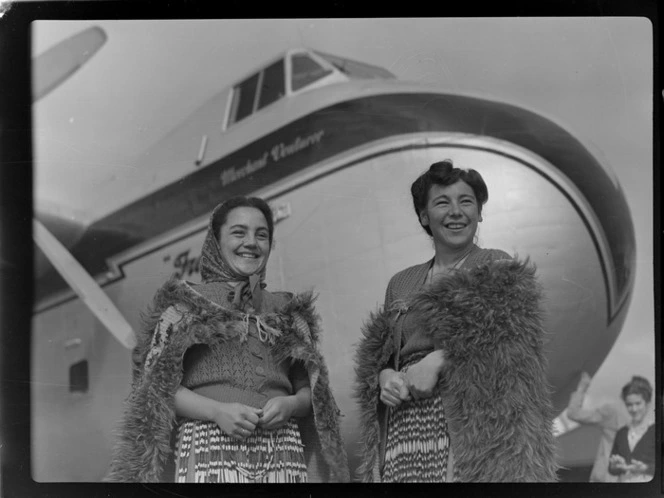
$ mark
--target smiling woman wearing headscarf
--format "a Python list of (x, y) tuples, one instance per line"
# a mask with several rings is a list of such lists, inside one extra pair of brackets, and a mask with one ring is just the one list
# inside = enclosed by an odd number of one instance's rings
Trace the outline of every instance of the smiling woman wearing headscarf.
[(132, 386), (107, 481), (142, 482), (278, 482), (349, 481), (347, 460), (338, 424), (339, 411), (329, 388), (327, 369), (318, 347), (320, 327), (312, 295), (265, 291), (265, 270), (273, 239), (273, 215), (263, 199), (235, 197), (218, 206), (212, 213), (200, 260), (201, 284), (171, 279), (158, 291), (133, 354), (134, 368)]

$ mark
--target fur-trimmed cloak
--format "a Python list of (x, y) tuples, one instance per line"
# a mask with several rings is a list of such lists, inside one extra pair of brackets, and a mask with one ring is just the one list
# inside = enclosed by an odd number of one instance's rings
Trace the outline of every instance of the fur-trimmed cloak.
[[(221, 307), (197, 293), (185, 282), (172, 278), (157, 293), (150, 311), (144, 319), (144, 327), (138, 338), (138, 343), (133, 352), (133, 382), (108, 474), (104, 481), (119, 482), (161, 482), (174, 480), (174, 432), (178, 424), (175, 409), (174, 396), (182, 380), (182, 362), (186, 350), (195, 344), (217, 344), (238, 337), (243, 327), (241, 313)], [(261, 320), (269, 326), (283, 332), (271, 350), (278, 362), (287, 359), (302, 360), (308, 373), (312, 394), (312, 412), (306, 417), (297, 419), (305, 449), (305, 458), (310, 482), (349, 482), (347, 457), (340, 433), (338, 418), (340, 414), (329, 386), (327, 368), (318, 347), (320, 331), (319, 318), (313, 306), (315, 298), (310, 292), (296, 295), (278, 312), (260, 314)], [(163, 335), (158, 332), (160, 320), (174, 313), (180, 317)]]
[[(409, 304), (421, 327), (433, 340), (435, 347), (443, 350), (449, 363), (442, 373), (437, 389), (442, 393), (456, 475), (459, 482), (555, 482), (557, 467), (553, 431), (553, 411), (545, 371), (546, 362), (543, 353), (544, 334), (540, 307), (541, 291), (535, 277), (535, 268), (526, 261), (502, 260), (481, 265), (466, 271), (458, 271), (437, 282), (427, 290), (416, 293)], [(361, 421), (361, 465), (357, 472), (363, 482), (379, 481), (382, 471), (385, 431), (385, 407), (379, 399), (378, 375), (388, 364), (395, 350), (392, 334), (393, 315), (382, 308), (372, 315), (363, 328), (364, 336), (357, 349), (355, 395), (360, 405)]]

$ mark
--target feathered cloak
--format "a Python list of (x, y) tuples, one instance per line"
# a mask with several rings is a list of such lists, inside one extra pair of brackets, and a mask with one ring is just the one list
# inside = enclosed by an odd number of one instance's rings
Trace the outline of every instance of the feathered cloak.
[[(427, 290), (414, 294), (409, 309), (418, 316), (418, 324), (433, 340), (436, 347), (443, 350), (449, 363), (442, 373), (438, 386), (443, 398), (456, 474), (459, 482), (555, 482), (557, 467), (553, 432), (553, 411), (545, 371), (546, 364), (543, 352), (544, 335), (540, 305), (541, 291), (535, 276), (535, 268), (526, 261), (504, 260), (484, 264), (470, 270), (453, 273)], [(378, 309), (363, 327), (364, 336), (357, 349), (355, 395), (359, 402), (362, 428), (360, 479), (366, 482), (379, 481), (383, 460), (385, 429), (385, 408), (379, 400), (378, 374), (386, 367), (394, 352), (391, 313)]]
[[(133, 377), (131, 391), (126, 401), (126, 410), (118, 432), (118, 437), (106, 482), (161, 482), (174, 480), (174, 432), (178, 422), (175, 411), (174, 396), (182, 380), (182, 362), (186, 350), (194, 344), (217, 344), (237, 337), (241, 332), (243, 325), (240, 313), (219, 306), (193, 291), (189, 285), (176, 279), (171, 279), (157, 293), (150, 311), (144, 318), (144, 328), (138, 335), (137, 345), (133, 352)], [(319, 318), (313, 306), (315, 297), (310, 293), (294, 295), (280, 312), (260, 314), (261, 320), (269, 326), (283, 332), (271, 349), (277, 360), (302, 360), (308, 373), (312, 394), (312, 410), (309, 416), (297, 419), (305, 449), (305, 456), (310, 482), (345, 482), (349, 480), (347, 457), (340, 433), (339, 420), (340, 413), (330, 390), (326, 365), (319, 350)], [(172, 322), (165, 333), (159, 323), (170, 316)]]

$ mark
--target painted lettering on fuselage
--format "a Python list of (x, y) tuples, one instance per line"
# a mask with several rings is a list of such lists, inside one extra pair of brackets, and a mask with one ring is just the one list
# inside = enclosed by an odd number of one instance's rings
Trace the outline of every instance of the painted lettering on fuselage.
[(180, 252), (174, 259), (169, 256), (164, 257), (164, 262), (167, 262), (173, 259), (174, 275), (180, 279), (185, 278), (199, 272), (199, 266), (200, 256), (192, 257), (190, 255), (191, 249), (188, 249), (182, 252)]
[(221, 173), (220, 178), (222, 186), (226, 186), (250, 175), (264, 168), (270, 163), (274, 164), (316, 144), (320, 143), (324, 134), (324, 130), (319, 130), (303, 137), (297, 136), (294, 140), (289, 143), (285, 143), (281, 142), (270, 147), (269, 150), (265, 151), (257, 158), (247, 160), (244, 165), (238, 167), (232, 166), (226, 169)]

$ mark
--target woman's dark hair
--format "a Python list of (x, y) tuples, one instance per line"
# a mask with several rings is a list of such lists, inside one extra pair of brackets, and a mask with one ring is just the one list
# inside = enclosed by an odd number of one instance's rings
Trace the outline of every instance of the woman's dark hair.
[(262, 212), (267, 222), (268, 227), (270, 244), (272, 244), (274, 228), (273, 214), (268, 204), (262, 199), (255, 197), (236, 196), (229, 199), (222, 204), (214, 213), (212, 221), (212, 229), (216, 239), (219, 240), (221, 226), (227, 221), (228, 213), (234, 209), (240, 207), (248, 207), (255, 208)]
[(650, 402), (652, 398), (652, 393), (653, 389), (650, 383), (646, 378), (639, 376), (633, 376), (629, 383), (624, 386), (622, 390), (622, 399), (626, 400), (627, 396), (636, 394), (642, 396), (646, 403)]
[[(485, 182), (479, 173), (472, 169), (465, 170), (454, 167), (452, 161), (448, 159), (443, 161), (434, 163), (430, 166), (429, 170), (420, 175), (411, 186), (411, 192), (415, 210), (419, 220), (420, 214), (426, 207), (428, 200), (429, 191), (433, 185), (449, 186), (459, 181), (463, 181), (471, 187), (478, 202), (478, 211), (481, 215), (482, 206), (488, 201), (488, 191)], [(427, 226), (422, 225), (429, 236), (432, 236), (431, 229)]]

